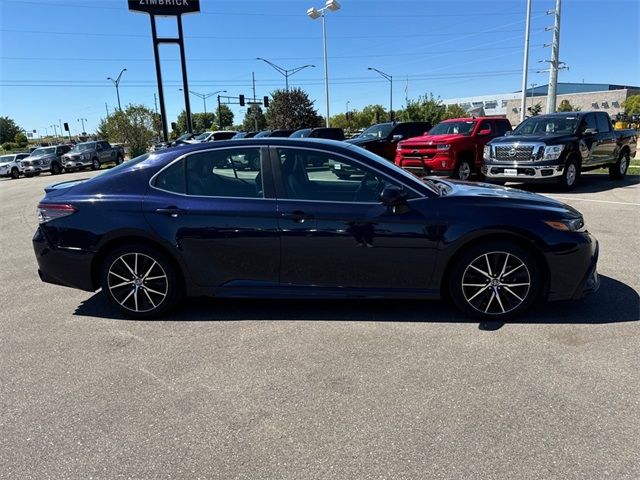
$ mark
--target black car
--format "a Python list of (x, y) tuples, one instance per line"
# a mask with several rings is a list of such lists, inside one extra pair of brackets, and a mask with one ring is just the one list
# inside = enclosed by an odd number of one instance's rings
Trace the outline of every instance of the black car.
[[(558, 201), (532, 193), (503, 187), (435, 179), (423, 181), (360, 147), (327, 140), (267, 138), (192, 145), (143, 155), (88, 180), (70, 181), (49, 187), (38, 207), (39, 226), (33, 240), (41, 280), (93, 292), (99, 288), (122, 313), (135, 318), (158, 317), (184, 296), (299, 298), (385, 297), (402, 298), (451, 298), (463, 311), (485, 318), (502, 319), (526, 310), (535, 300), (577, 299), (598, 288), (598, 242), (586, 231), (581, 213)], [(359, 180), (339, 180), (328, 171), (311, 168), (309, 159), (324, 155), (327, 163), (338, 161), (360, 171)], [(232, 159), (255, 154), (260, 158), (259, 171), (237, 171)]]
[(422, 136), (431, 129), (432, 125), (428, 122), (390, 122), (373, 125), (356, 137), (346, 140), (348, 142), (366, 149), (392, 162), (395, 160), (397, 145), (399, 141), (415, 137)]
[(279, 129), (276, 130), (267, 130), (261, 131), (254, 135), (253, 139), (254, 138), (276, 137), (280, 138), (289, 137), (295, 130)]
[(333, 140), (341, 141), (345, 139), (344, 130), (341, 128), (317, 127), (319, 128), (307, 128), (298, 130), (292, 133), (289, 137), (292, 138), (321, 138)]

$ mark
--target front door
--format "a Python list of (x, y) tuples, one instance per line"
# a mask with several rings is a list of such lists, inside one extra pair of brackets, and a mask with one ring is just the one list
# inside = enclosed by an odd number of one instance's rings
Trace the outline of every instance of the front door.
[[(424, 296), (430, 283), (436, 255), (437, 235), (437, 211), (425, 216), (410, 206), (416, 202), (430, 201), (409, 190), (404, 190), (413, 198), (408, 201), (409, 206), (393, 210), (377, 201), (382, 190), (387, 185), (401, 186), (395, 181), (355, 160), (319, 150), (300, 148), (273, 148), (274, 168), (280, 168), (278, 187), (278, 220), (281, 233), (281, 285), (293, 287), (307, 287), (312, 286), (371, 291), (395, 289)], [(337, 162), (345, 164), (352, 174), (348, 179), (338, 177), (331, 165)]]
[[(170, 245), (176, 249), (184, 261), (194, 282), (203, 286), (252, 288), (251, 287), (277, 287), (280, 259), (280, 245), (276, 215), (276, 201), (269, 192), (270, 183), (264, 180), (270, 175), (263, 175), (264, 161), (254, 162), (254, 158), (262, 158), (260, 147), (230, 147), (195, 152), (165, 168), (152, 179), (152, 187), (144, 202), (145, 217), (154, 230)], [(248, 164), (261, 166), (258, 170), (246, 168)]]

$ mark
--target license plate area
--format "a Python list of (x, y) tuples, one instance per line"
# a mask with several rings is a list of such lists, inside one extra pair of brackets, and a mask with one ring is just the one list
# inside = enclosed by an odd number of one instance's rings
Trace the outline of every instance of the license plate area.
[(518, 174), (518, 170), (516, 169), (505, 168), (503, 172), (503, 175), (509, 177), (516, 177)]

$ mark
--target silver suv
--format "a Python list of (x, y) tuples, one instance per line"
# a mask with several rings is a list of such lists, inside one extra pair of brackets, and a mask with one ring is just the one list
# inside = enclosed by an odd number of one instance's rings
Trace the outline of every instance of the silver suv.
[(53, 176), (62, 172), (62, 156), (66, 153), (70, 151), (70, 147), (66, 145), (58, 145), (56, 146), (40, 147), (33, 151), (28, 157), (21, 161), (21, 165), (25, 176), (30, 177), (45, 172), (50, 171)]

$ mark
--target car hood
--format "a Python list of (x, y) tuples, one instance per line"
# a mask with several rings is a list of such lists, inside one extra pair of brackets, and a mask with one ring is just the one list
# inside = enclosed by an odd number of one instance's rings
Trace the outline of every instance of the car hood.
[(8, 166), (14, 163), (12, 162), (4, 162), (0, 163), (0, 168), (3, 168)]
[(418, 137), (414, 137), (403, 141), (399, 143), (404, 146), (406, 145), (423, 144), (431, 142), (434, 144), (443, 144), (450, 143), (456, 140), (463, 138), (468, 138), (468, 136), (460, 134), (444, 134), (440, 135), (427, 135)]
[(576, 135), (559, 135), (551, 134), (549, 135), (510, 135), (493, 139), (490, 143), (492, 145), (498, 145), (503, 144), (510, 145), (517, 142), (530, 143), (558, 144), (567, 143), (576, 139)]
[(359, 137), (354, 138), (345, 140), (348, 143), (361, 146), (364, 145), (382, 140), (384, 140), (380, 138), (368, 137), (363, 138)]

